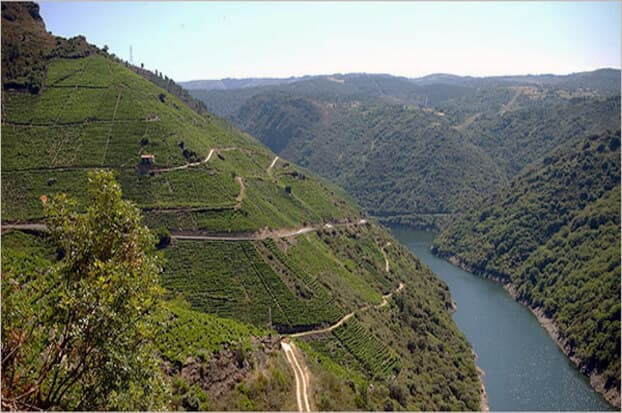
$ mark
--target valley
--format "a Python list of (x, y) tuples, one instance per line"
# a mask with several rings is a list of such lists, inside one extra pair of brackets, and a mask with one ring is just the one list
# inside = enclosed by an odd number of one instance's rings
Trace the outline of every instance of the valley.
[[(22, 2), (2, 2), (1, 220), (2, 322), (2, 410), (185, 411), (368, 411), (611, 410), (620, 407), (620, 70), (608, 68), (562, 75), (462, 76), (443, 74), (412, 77), (365, 73), (179, 81), (139, 63), (114, 55), (115, 36), (109, 33), (111, 47), (91, 45), (85, 36), (63, 37), (50, 32), (40, 11), (62, 6)], [(163, 55), (186, 44), (160, 46)], [(151, 35), (169, 32), (162, 24)]]
[(275, 85), (224, 90), (190, 90), (192, 94), (279, 153), (338, 183), (352, 194), (366, 212), (384, 224), (401, 224), (440, 232), (432, 251), (469, 271), (502, 282), (516, 300), (531, 308), (563, 351), (612, 405), (619, 405), (619, 293), (619, 246), (620, 217), (614, 204), (619, 198), (620, 71), (599, 70), (563, 76), (476, 78), (449, 77), (410, 79), (381, 75), (338, 75), (339, 83), (323, 76)]
[(524, 307), (515, 301), (502, 286), (495, 282), (461, 270), (430, 252), (430, 247), (437, 233), (413, 230), (407, 227), (395, 226), (391, 230), (398, 240), (408, 246), (437, 274), (447, 282), (458, 307), (453, 317), (467, 336), (478, 356), (478, 364), (485, 372), (484, 379), (491, 411), (545, 409), (605, 411), (614, 410), (590, 385), (588, 379), (579, 372), (557, 347), (533, 315)]

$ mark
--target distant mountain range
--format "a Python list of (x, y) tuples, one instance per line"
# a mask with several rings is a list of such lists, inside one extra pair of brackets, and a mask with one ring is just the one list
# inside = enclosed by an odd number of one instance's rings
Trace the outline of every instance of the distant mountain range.
[[(279, 79), (268, 79), (273, 84), (251, 87), (252, 81), (239, 80), (239, 89), (189, 90), (190, 94), (204, 103), (210, 112), (227, 118), (278, 153), (336, 182), (350, 192), (368, 212), (386, 222), (399, 222), (422, 227), (442, 227), (453, 215), (462, 213), (478, 202), (481, 197), (495, 191), (531, 162), (543, 156), (560, 144), (589, 132), (619, 129), (620, 70), (601, 69), (596, 71), (563, 75), (464, 77), (447, 74), (435, 74), (415, 79), (388, 75), (359, 73), (284, 79), (287, 83), (275, 84)], [(446, 160), (451, 160), (453, 168), (446, 168)], [(227, 84), (233, 88), (236, 84), (229, 80)]]
[(616, 82), (620, 82), (620, 70), (613, 68), (603, 68), (592, 71), (580, 72), (561, 75), (556, 74), (491, 76), (485, 77), (464, 76), (442, 73), (437, 73), (415, 78), (385, 74), (352, 73), (344, 74), (295, 76), (284, 78), (266, 78), (258, 77), (196, 80), (177, 82), (183, 87), (189, 90), (231, 90), (280, 85), (315, 79), (325, 79), (339, 82), (355, 78), (366, 77), (370, 78), (381, 77), (388, 77), (408, 80), (420, 86), (443, 84), (472, 87), (489, 86), (493, 84), (507, 84), (556, 85), (562, 87), (586, 87), (591, 89), (606, 90), (616, 86)]

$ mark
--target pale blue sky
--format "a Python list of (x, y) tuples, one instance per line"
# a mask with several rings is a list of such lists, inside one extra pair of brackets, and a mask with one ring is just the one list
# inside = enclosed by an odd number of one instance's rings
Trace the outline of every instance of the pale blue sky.
[(134, 64), (144, 63), (146, 68), (159, 70), (178, 81), (232, 77), (285, 77), (295, 75), (357, 72), (386, 73), (414, 77), (438, 72), (477, 76), (510, 74), (567, 73), (606, 67), (620, 67), (622, 2), (604, 2), (245, 2), (41, 2), (41, 12), (49, 31), (65, 37), (84, 34), (88, 41), (99, 46), (108, 45), (111, 51), (125, 60), (129, 60), (129, 46), (133, 46)]

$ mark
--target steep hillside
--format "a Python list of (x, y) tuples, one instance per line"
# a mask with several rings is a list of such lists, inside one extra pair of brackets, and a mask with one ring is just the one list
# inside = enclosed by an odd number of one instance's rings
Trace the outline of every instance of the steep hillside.
[(455, 223), (434, 241), (434, 251), (471, 270), (501, 280), (522, 301), (542, 317), (543, 322), (552, 321), (551, 334), (582, 370), (592, 377), (592, 384), (614, 404), (620, 405), (620, 212), (620, 131), (612, 134), (594, 135), (567, 146), (533, 165), (511, 182), (509, 188), (482, 202), (480, 206)]
[(43, 20), (39, 14), (39, 6), (35, 3), (24, 3), (16, 4), (5, 2), (2, 6), (2, 52), (2, 82), (3, 90), (20, 90), (35, 94), (39, 93), (43, 85), (46, 75), (48, 61), (54, 57), (63, 56), (70, 58), (77, 57), (82, 57), (98, 52), (95, 48), (88, 44), (83, 36), (66, 39), (53, 36), (47, 32)]
[[(43, 202), (64, 192), (84, 206), (92, 202), (85, 190), (88, 170), (113, 169), (126, 199), (133, 201), (145, 215), (145, 223), (160, 234), (158, 245), (166, 261), (160, 278), (170, 300), (164, 307), (156, 343), (174, 394), (170, 408), (179, 409), (295, 410), (292, 370), (278, 344), (285, 335), (298, 332), (308, 333), (305, 339), (292, 336), (289, 340), (300, 343), (304, 358), (311, 366), (313, 388), (324, 389), (311, 395), (313, 405), (325, 409), (374, 409), (391, 408), (438, 410), (475, 410), (480, 402), (479, 381), (470, 347), (450, 317), (451, 300), (447, 287), (376, 224), (367, 222), (339, 188), (298, 166), (281, 159), (256, 140), (212, 116), (202, 116), (173, 95), (106, 54), (100, 51), (86, 56), (61, 54), (45, 58), (45, 77), (38, 94), (7, 90), (3, 93), (2, 186), (2, 216), (3, 236), (3, 284), (27, 291), (34, 286), (22, 276), (24, 266), (39, 276), (60, 258), (45, 235)], [(15, 38), (8, 32), (36, 20), (19, 5), (9, 5), (19, 11), (24, 25), (2, 25), (3, 38)], [(321, 336), (325, 346), (306, 345), (302, 341)]]

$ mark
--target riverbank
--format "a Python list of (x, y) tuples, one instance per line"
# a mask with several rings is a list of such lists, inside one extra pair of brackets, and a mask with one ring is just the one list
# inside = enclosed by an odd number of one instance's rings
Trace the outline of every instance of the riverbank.
[(540, 308), (533, 307), (523, 300), (519, 299), (518, 295), (514, 287), (509, 281), (509, 276), (503, 277), (480, 269), (454, 255), (441, 252), (432, 248), (432, 253), (438, 257), (446, 260), (457, 267), (470, 273), (501, 283), (506, 291), (512, 296), (514, 300), (528, 308), (558, 347), (577, 367), (580, 372), (589, 378), (590, 385), (599, 393), (613, 406), (619, 409), (621, 404), (620, 392), (620, 388), (605, 388), (605, 381), (602, 375), (594, 371), (590, 372), (581, 367), (583, 361), (574, 355), (571, 347), (561, 335), (558, 328), (555, 324), (554, 320), (546, 316)]
[(485, 384), (483, 378), (485, 374), (485, 371), (477, 365), (477, 361), (478, 357), (477, 353), (472, 349), (471, 350), (476, 364), (476, 368), (478, 375), (480, 383), (480, 411), (487, 413), (491, 410), (490, 409), (486, 389)]

